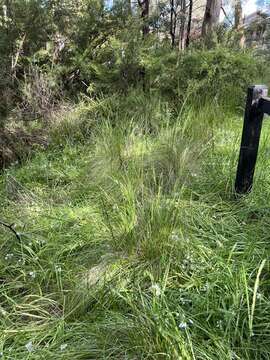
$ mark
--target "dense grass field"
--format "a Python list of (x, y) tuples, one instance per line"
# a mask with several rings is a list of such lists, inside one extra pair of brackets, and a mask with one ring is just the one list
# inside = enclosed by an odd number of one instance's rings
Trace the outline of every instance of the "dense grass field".
[(227, 113), (213, 104), (198, 111), (187, 106), (176, 112), (167, 103), (156, 98), (152, 99), (135, 93), (125, 99), (115, 97), (98, 101), (85, 101), (76, 107), (56, 116), (51, 127), (50, 144), (46, 151), (40, 150), (22, 164), (15, 164), (0, 176), (1, 220), (9, 224), (16, 223), (17, 236), (3, 225), (0, 230), (0, 357), (4, 359), (153, 359), (250, 360), (270, 358), (270, 277), (269, 271), (270, 237), (270, 194), (269, 153), (270, 149), (269, 126), (265, 121), (253, 192), (239, 199), (234, 198), (233, 189), (242, 125), (242, 116)]

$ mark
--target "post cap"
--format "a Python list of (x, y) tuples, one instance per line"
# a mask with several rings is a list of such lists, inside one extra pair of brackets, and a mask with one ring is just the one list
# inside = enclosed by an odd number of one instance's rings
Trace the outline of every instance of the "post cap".
[(257, 101), (259, 98), (263, 97), (267, 97), (268, 93), (268, 87), (265, 85), (253, 85), (249, 87), (249, 88), (253, 90), (253, 101)]

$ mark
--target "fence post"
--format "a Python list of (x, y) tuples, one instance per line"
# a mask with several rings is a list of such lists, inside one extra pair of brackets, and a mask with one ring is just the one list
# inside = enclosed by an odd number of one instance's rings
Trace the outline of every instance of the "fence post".
[(262, 123), (264, 114), (261, 108), (258, 106), (259, 100), (262, 96), (267, 96), (268, 88), (263, 85), (256, 85), (248, 87), (247, 96), (243, 128), (241, 144), (235, 186), (236, 193), (241, 194), (247, 193), (251, 190), (252, 186), (260, 138)]

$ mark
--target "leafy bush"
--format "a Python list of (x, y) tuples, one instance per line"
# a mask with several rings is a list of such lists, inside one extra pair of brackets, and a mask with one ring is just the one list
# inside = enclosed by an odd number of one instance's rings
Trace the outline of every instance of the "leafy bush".
[(233, 48), (226, 48), (218, 46), (210, 50), (204, 49), (194, 49), (181, 53), (171, 49), (166, 42), (157, 44), (151, 37), (146, 41), (142, 41), (135, 37), (122, 33), (120, 37), (111, 37), (96, 51), (94, 59), (82, 59), (76, 64), (81, 70), (81, 77), (89, 84), (88, 92), (92, 94), (125, 91), (130, 87), (143, 87), (152, 92), (159, 94), (181, 105), (188, 100), (189, 103), (198, 107), (204, 105), (209, 101), (234, 109), (243, 104), (243, 100), (248, 85), (261, 76), (265, 67), (263, 62), (250, 51), (243, 51)]
[(232, 107), (236, 107), (243, 103), (243, 97), (247, 87), (262, 71), (263, 64), (258, 64), (258, 59), (255, 58), (252, 53), (237, 50), (220, 48), (218, 47), (211, 50), (195, 50), (181, 54), (171, 52), (167, 55), (165, 49), (161, 49), (153, 55), (149, 53), (143, 60), (146, 68), (150, 75), (152, 89), (157, 90), (162, 94), (168, 96), (176, 101), (185, 101), (188, 97), (194, 105), (203, 105), (208, 101), (212, 102), (214, 100), (219, 104)]

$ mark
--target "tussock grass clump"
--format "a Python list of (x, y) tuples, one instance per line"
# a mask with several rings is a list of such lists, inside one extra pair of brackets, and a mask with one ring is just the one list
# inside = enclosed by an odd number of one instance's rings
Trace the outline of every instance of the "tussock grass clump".
[(236, 201), (232, 192), (242, 119), (205, 108), (199, 113), (192, 109), (171, 113), (167, 104), (158, 99), (136, 97), (135, 93), (126, 99), (110, 99), (82, 104), (62, 118), (52, 129), (52, 140), (48, 149), (40, 152), (20, 166), (16, 165), (5, 171), (1, 178), (0, 195), (2, 203), (1, 218), (10, 223), (15, 222), (20, 241), (8, 228), (0, 228), (0, 254), (0, 352), (5, 359), (231, 359), (267, 359), (269, 355), (268, 333), (270, 328), (269, 274), (269, 199), (267, 167), (268, 161), (267, 131), (264, 132), (254, 188), (251, 194)]

